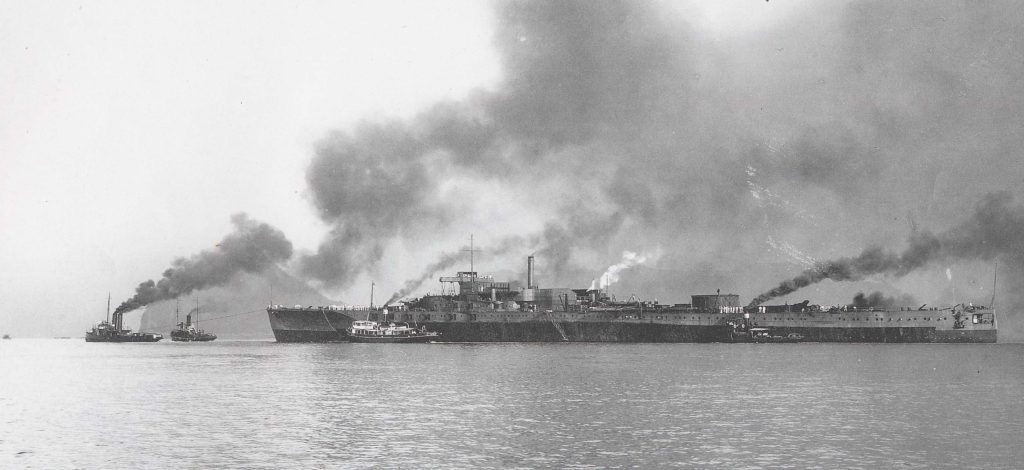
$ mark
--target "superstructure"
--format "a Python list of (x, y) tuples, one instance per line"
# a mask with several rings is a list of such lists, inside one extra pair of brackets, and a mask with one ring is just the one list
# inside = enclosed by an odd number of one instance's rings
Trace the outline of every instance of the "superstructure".
[(345, 341), (353, 320), (403, 322), (439, 333), (444, 342), (744, 342), (751, 328), (767, 329), (772, 335), (785, 336), (794, 334), (813, 342), (956, 342), (993, 343), (997, 337), (996, 315), (992, 308), (965, 303), (943, 308), (931, 307), (862, 308), (814, 305), (807, 301), (798, 304), (743, 307), (737, 294), (711, 294), (693, 295), (689, 304), (664, 304), (632, 297), (626, 300), (616, 300), (599, 288), (541, 288), (535, 283), (533, 256), (527, 258), (526, 285), (499, 281), (471, 270), (439, 278), (443, 293), (379, 306), (268, 306), (267, 311), (276, 340), (280, 342), (316, 342)]

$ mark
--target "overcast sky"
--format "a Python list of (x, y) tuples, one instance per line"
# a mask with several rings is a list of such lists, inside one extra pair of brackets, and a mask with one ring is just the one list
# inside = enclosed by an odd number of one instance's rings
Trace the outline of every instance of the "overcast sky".
[[(598, 68), (639, 67), (635, 96), (650, 100), (660, 122), (675, 121), (686, 139), (662, 137), (677, 131), (649, 124), (647, 111), (615, 120), (571, 113), (561, 117), (582, 125), (550, 132), (530, 129), (533, 112), (517, 111), (519, 102), (558, 102), (571, 88), (546, 98), (518, 88), (539, 70), (534, 55), (560, 46), (533, 43), (546, 12), (479, 1), (411, 2), (2, 2), (0, 12), (0, 329), (18, 336), (78, 335), (103, 316), (108, 290), (115, 305), (132, 296), (138, 282), (159, 278), (173, 259), (213, 249), (232, 230), (231, 215), (240, 212), (279, 229), (294, 245), (296, 256), (282, 266), (335, 298), (361, 304), (369, 279), (391, 293), (446, 251), (457, 250), (473, 232), (484, 247), (515, 236), (543, 234), (544, 242), (521, 242), (508, 256), (516, 261), (536, 249), (574, 268), (547, 266), (549, 278), (584, 283), (628, 251), (643, 252), (661, 270), (671, 263), (706, 266), (681, 270), (683, 276), (724, 276), (728, 266), (744, 256), (721, 253), (715, 226), (697, 223), (684, 254), (669, 218), (720, 217), (719, 208), (760, 223), (756, 237), (729, 239), (735, 250), (774, 252), (790, 265), (741, 293), (747, 300), (803, 266), (801, 260), (853, 255), (868, 241), (899, 247), (910, 228), (974, 206), (984, 190), (947, 189), (959, 175), (1000, 190), (1019, 184), (1024, 172), (1005, 153), (1021, 139), (1019, 132), (994, 149), (988, 145), (1000, 124), (960, 125), (961, 114), (1019, 119), (1019, 96), (1002, 105), (995, 96), (1021, 88), (1001, 61), (1019, 57), (1005, 41), (1020, 29), (1017, 16), (986, 15), (950, 30), (916, 32), (916, 27), (955, 22), (963, 8), (944, 6), (932, 12), (839, 2), (813, 11), (802, 1), (669, 2), (626, 17), (639, 23), (616, 33), (608, 60), (593, 60)], [(337, 209), (331, 192), (310, 184), (310, 164), (334, 171), (333, 161), (377, 131), (359, 130), (361, 123), (394, 122), (404, 130), (434, 126), (439, 120), (423, 114), (451, 102), (459, 118), (477, 113), (493, 124), (485, 148), (507, 167), (470, 163), (471, 173), (459, 172), (458, 143), (438, 144), (450, 157), (423, 154), (418, 162), (452, 176), (430, 175), (431, 192), (410, 194), (416, 203), (365, 234), (380, 242), (348, 244), (381, 256), (348, 255), (358, 268), (326, 273), (311, 261), (356, 220), (373, 220), (378, 206)], [(847, 160), (807, 160), (821, 140), (863, 157), (846, 171), (884, 180), (890, 172), (927, 173), (930, 184), (925, 196), (896, 188), (917, 180), (887, 181), (887, 199), (876, 195), (849, 207), (851, 186), (865, 181), (833, 176), (831, 168)], [(676, 194), (666, 180), (637, 193), (635, 187), (666, 174), (668, 156), (727, 154), (728, 165), (697, 156), (687, 165), (746, 202), (724, 201), (707, 191)], [(579, 253), (558, 252), (553, 231), (580, 229), (551, 223), (569, 218), (571, 207), (608, 207), (612, 235), (588, 235)], [(922, 161), (945, 160), (927, 132), (966, 127), (972, 130), (956, 137), (956, 162), (966, 161), (973, 149), (991, 153), (1004, 170), (963, 174), (958, 165), (936, 168)], [(588, 160), (604, 175), (623, 170), (648, 139), (660, 142), (643, 169), (622, 177), (632, 183), (607, 191), (586, 188), (614, 186), (614, 181), (594, 176), (578, 184), (566, 184)], [(900, 69), (931, 37), (963, 34), (979, 48), (924, 57), (938, 65), (901, 74)], [(830, 246), (786, 228), (803, 220), (823, 231), (850, 229)], [(880, 235), (831, 218), (838, 214), (896, 221)], [(586, 32), (614, 13), (603, 12), (578, 24), (590, 45), (603, 48), (601, 35)], [(860, 105), (869, 102), (901, 105), (888, 125), (877, 123), (887, 114)], [(962, 90), (935, 83), (921, 70), (954, 74), (949, 83), (967, 83)], [(564, 174), (510, 168), (564, 161)], [(673, 67), (627, 61), (638, 49)], [(965, 95), (967, 110), (945, 118), (943, 109)], [(419, 211), (444, 226), (402, 223)], [(665, 211), (663, 201), (684, 201), (695, 213)], [(948, 190), (962, 202), (947, 209), (936, 194)], [(623, 104), (615, 97), (595, 113), (616, 114)], [(905, 152), (921, 158), (875, 168)], [(515, 152), (539, 141), (544, 149), (526, 157)], [(852, 45), (884, 36), (867, 53)], [(617, 90), (603, 81), (585, 92)], [(549, 131), (564, 119), (537, 120)], [(785, 191), (793, 185), (809, 186), (801, 195)], [(385, 176), (381, 190), (400, 191)], [(902, 89), (906, 77), (926, 82)], [(339, 143), (329, 138), (335, 130), (348, 136)], [(729, 233), (751, 229), (741, 224), (727, 228)], [(658, 234), (636, 243), (638, 232)], [(519, 265), (490, 267), (519, 272)], [(944, 117), (923, 125), (925, 115)], [(409, 169), (383, 168), (387, 175)]]
[(16, 333), (44, 335), (77, 333), (102, 316), (108, 290), (116, 307), (143, 280), (159, 276), (172, 259), (212, 247), (230, 228), (229, 216), (239, 210), (282, 228), (298, 246), (314, 246), (325, 230), (306, 199), (304, 174), (315, 141), (332, 128), (349, 126), (365, 116), (405, 116), (434, 99), (457, 96), (495, 79), (497, 71), (489, 35), (492, 27), (487, 5), (469, 1), (434, 7), (420, 2), (108, 2), (4, 2), (0, 7), (0, 247), (2, 329)]

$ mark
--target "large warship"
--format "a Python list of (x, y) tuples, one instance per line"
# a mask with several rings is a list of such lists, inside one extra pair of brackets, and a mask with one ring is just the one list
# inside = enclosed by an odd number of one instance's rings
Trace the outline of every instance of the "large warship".
[(634, 297), (618, 301), (599, 288), (541, 288), (534, 282), (534, 257), (527, 258), (526, 284), (500, 282), (471, 270), (439, 278), (443, 293), (377, 306), (360, 306), (268, 306), (267, 313), (277, 342), (331, 342), (348, 340), (348, 331), (354, 321), (383, 321), (387, 319), (440, 333), (441, 342), (754, 342), (755, 336), (764, 335), (814, 342), (956, 343), (995, 343), (998, 335), (994, 308), (965, 304), (939, 308), (926, 306), (886, 308), (812, 305), (809, 301), (790, 305), (741, 306), (738, 294), (704, 294), (691, 296), (691, 303), (667, 305)]

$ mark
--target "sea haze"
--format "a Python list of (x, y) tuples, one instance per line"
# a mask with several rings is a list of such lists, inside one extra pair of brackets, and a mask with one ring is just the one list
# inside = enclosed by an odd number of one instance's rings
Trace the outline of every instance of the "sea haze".
[(87, 344), (81, 340), (13, 340), (0, 341), (0, 468), (207, 468), (352, 467), (451, 468), (684, 466), (698, 468), (1015, 468), (1024, 456), (1024, 344), (961, 345), (809, 344), (428, 344), (424, 345), (288, 344), (248, 341), (221, 341), (205, 344)]

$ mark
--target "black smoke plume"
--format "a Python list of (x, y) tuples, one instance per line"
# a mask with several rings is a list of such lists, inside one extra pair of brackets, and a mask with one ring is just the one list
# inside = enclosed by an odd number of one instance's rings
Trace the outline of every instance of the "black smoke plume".
[[(401, 289), (392, 294), (385, 305), (408, 295), (438, 273), (450, 268), (459, 262), (467, 260), (470, 256), (470, 249), (475, 249), (467, 246), (455, 251), (442, 254), (435, 262), (430, 265), (419, 275), (406, 281)], [(514, 249), (519, 249), (531, 241), (521, 236), (511, 236), (498, 241), (493, 247), (481, 250), (489, 257), (494, 257), (503, 255)], [(537, 244), (537, 239), (533, 238), (532, 242)]]
[[(718, 34), (690, 21), (673, 2), (602, 1), (508, 2), (499, 4), (493, 41), (501, 64), (501, 81), (458, 99), (437, 102), (408, 119), (380, 120), (373, 116), (359, 126), (329, 134), (318, 145), (306, 175), (313, 203), (331, 231), (316, 251), (300, 258), (300, 272), (331, 287), (343, 287), (377, 264), (394, 239), (448, 238), (450, 227), (476, 222), (475, 195), (456, 184), (467, 180), (506, 199), (486, 203), (530, 212), (538, 243), (526, 247), (552, 269), (551, 283), (586, 282), (625, 250), (664, 249), (658, 269), (710, 264), (735, 289), (745, 289), (765, 276), (781, 276), (792, 264), (843, 246), (863, 246), (906, 225), (905, 215), (923, 226), (944, 227), (991, 188), (1009, 188), (1021, 197), (1020, 118), (1024, 111), (1024, 55), (1024, 10), (1011, 2), (893, 2), (856, 0), (828, 7), (811, 6), (742, 34)], [(877, 251), (796, 280), (790, 290), (827, 277), (913, 269), (914, 255)], [(871, 266), (871, 257), (894, 256), (901, 267)], [(676, 280), (677, 286), (690, 286), (703, 281), (695, 276)], [(932, 257), (926, 236), (911, 242)], [(680, 295), (677, 287), (653, 295)], [(749, 7), (775, 9), (774, 1)]]
[[(329, 286), (344, 286), (380, 260), (387, 240), (444, 228), (447, 219), (459, 217), (467, 194), (458, 194), (453, 201), (440, 190), (449, 174), (531, 188), (521, 194), (540, 193), (549, 185), (580, 184), (572, 173), (604, 178), (630, 162), (639, 145), (650, 160), (673, 158), (679, 141), (651, 146), (656, 137), (675, 139), (665, 120), (680, 116), (692, 91), (683, 77), (692, 76), (685, 26), (667, 20), (657, 7), (633, 2), (602, 1), (598, 2), (508, 2), (499, 9), (495, 43), (504, 64), (505, 78), (496, 90), (478, 91), (460, 102), (440, 102), (407, 121), (365, 123), (350, 132), (334, 132), (320, 143), (306, 177), (321, 218), (334, 227), (315, 253), (300, 258), (300, 272)], [(549, 222), (543, 234), (569, 232), (574, 237), (588, 237), (592, 232), (613, 237), (624, 212), (656, 220), (652, 185), (616, 184), (592, 186), (596, 198), (624, 207), (602, 211), (602, 218), (612, 218), (616, 224), (573, 223), (565, 216)], [(565, 258), (572, 249), (565, 244), (557, 255)], [(668, 174), (661, 173), (657, 186), (668, 184)], [(581, 206), (566, 200), (566, 207)]]
[(858, 292), (854, 297), (851, 306), (859, 308), (870, 308), (874, 307), (881, 308), (891, 308), (901, 306), (910, 306), (916, 304), (914, 297), (905, 294), (898, 297), (888, 296), (878, 290), (869, 294), (862, 292)]
[(458, 262), (464, 259), (468, 258), (468, 252), (458, 251), (443, 254), (439, 259), (425, 269), (423, 273), (416, 277), (406, 281), (401, 289), (392, 294), (384, 305), (386, 305), (409, 294), (419, 287), (425, 282), (440, 272), (453, 266)]
[(157, 301), (171, 299), (198, 290), (225, 284), (240, 272), (259, 273), (290, 258), (293, 250), (291, 243), (281, 231), (265, 223), (253, 220), (243, 213), (237, 213), (230, 218), (235, 230), (222, 239), (215, 249), (202, 251), (188, 258), (177, 258), (158, 281), (148, 280), (138, 285), (135, 295), (118, 306), (114, 313), (121, 313), (137, 309)]
[(1023, 205), (1012, 205), (1013, 197), (1009, 192), (999, 192), (986, 195), (969, 218), (958, 225), (938, 235), (927, 232), (913, 234), (909, 240), (909, 247), (898, 253), (875, 247), (865, 249), (859, 256), (842, 258), (821, 263), (753, 299), (749, 306), (756, 306), (773, 298), (789, 294), (801, 288), (828, 279), (835, 281), (857, 281), (872, 275), (882, 274), (900, 277), (937, 261), (976, 260), (992, 260), (996, 258), (1006, 258), (1010, 266), (1018, 270), (1024, 267), (1024, 211)]

